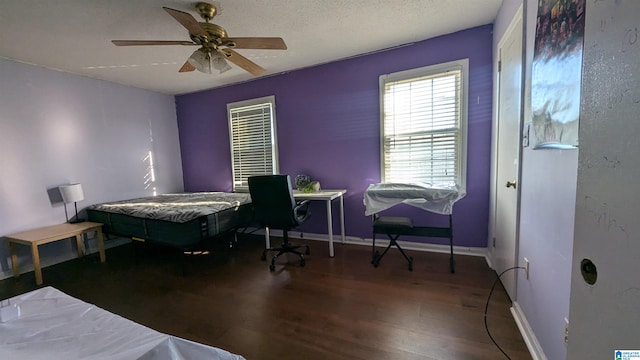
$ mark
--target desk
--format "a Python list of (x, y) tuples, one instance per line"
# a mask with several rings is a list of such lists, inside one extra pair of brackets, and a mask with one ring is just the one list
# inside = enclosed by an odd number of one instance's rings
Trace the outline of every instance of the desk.
[(78, 258), (84, 255), (84, 248), (82, 238), (83, 234), (94, 231), (97, 233), (98, 244), (101, 262), (105, 262), (105, 254), (102, 230), (102, 224), (93, 222), (82, 222), (73, 224), (67, 223), (34, 229), (5, 236), (8, 240), (10, 249), (12, 264), (12, 269), (14, 277), (20, 276), (15, 248), (15, 244), (20, 244), (30, 246), (32, 254), (35, 275), (37, 286), (43, 283), (38, 246), (44, 244), (75, 237), (77, 245)]
[[(336, 190), (319, 190), (321, 191), (307, 193), (296, 190), (294, 190), (294, 196), (295, 200), (325, 201), (326, 203), (328, 233), (329, 239), (329, 253), (330, 257), (334, 257), (333, 234), (332, 208), (331, 204), (333, 200), (339, 199), (340, 209), (341, 239), (343, 244), (345, 241), (344, 212), (344, 206), (343, 195), (348, 191), (345, 189), (338, 189)], [(265, 232), (266, 247), (270, 248), (269, 233), (269, 229), (266, 227)]]

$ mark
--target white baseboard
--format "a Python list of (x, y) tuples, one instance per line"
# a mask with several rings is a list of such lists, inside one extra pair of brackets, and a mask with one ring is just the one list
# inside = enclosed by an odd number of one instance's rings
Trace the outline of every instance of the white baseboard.
[(493, 257), (491, 252), (487, 249), (485, 258), (488, 266), (489, 266), (490, 269), (494, 269), (495, 271), (495, 267), (493, 265)]
[[(445, 245), (425, 243), (410, 242), (398, 240), (398, 243), (403, 249), (421, 251), (444, 253), (449, 253), (450, 249), (449, 245)], [(454, 245), (453, 250), (454, 254), (460, 255), (479, 256), (486, 258), (487, 252), (487, 248), (463, 247)], [(303, 233), (296, 231), (289, 231), (290, 237), (328, 242), (330, 237), (326, 234), (308, 233)], [(363, 238), (352, 236), (345, 236), (345, 243), (349, 244), (371, 246), (372, 242), (372, 238)], [(376, 238), (376, 246), (385, 247), (390, 243), (388, 239)], [(282, 236), (282, 230), (270, 229), (270, 235), (278, 237)], [(265, 233), (264, 229), (251, 229), (253, 234), (264, 235)], [(334, 244), (342, 243), (341, 235), (333, 235)]]
[[(74, 251), (69, 253), (52, 257), (48, 256), (41, 256), (41, 268), (43, 268), (77, 258), (77, 253)], [(112, 238), (114, 239), (105, 240), (105, 249), (107, 249), (127, 243), (131, 241), (129, 238)], [(97, 241), (94, 237), (94, 239), (90, 239), (85, 242), (85, 250), (87, 255), (96, 253), (98, 252)], [(27, 260), (28, 264), (20, 264), (20, 275), (30, 272), (34, 272), (34, 268), (30, 258)], [(11, 269), (6, 271), (0, 272), (0, 280), (12, 277), (13, 275)]]
[[(397, 241), (403, 249), (441, 253), (449, 253), (450, 249), (448, 245), (433, 244), (402, 241)], [(487, 258), (487, 248), (453, 246), (454, 254), (458, 255), (479, 256)], [(43, 268), (76, 258), (77, 254), (75, 252), (53, 257), (41, 257), (41, 267)], [(326, 234), (290, 232), (291, 236), (301, 238), (312, 240), (328, 242), (330, 237)], [(371, 246), (372, 242), (372, 238), (363, 238), (352, 236), (345, 236), (345, 243), (358, 245)], [(127, 238), (113, 238), (105, 242), (105, 248), (109, 248), (121, 245), (132, 241)], [(86, 242), (87, 247), (86, 250), (87, 254), (97, 253), (97, 244), (95, 239), (91, 239)], [(34, 270), (33, 265), (30, 261), (29, 263), (21, 266), (21, 274), (27, 273)], [(385, 247), (389, 244), (389, 240), (380, 238), (376, 242), (376, 246)], [(265, 232), (262, 228), (258, 229), (250, 228), (248, 232), (264, 236)], [(0, 280), (12, 277), (12, 272), (8, 270), (0, 273)], [(271, 229), (270, 234), (278, 237), (282, 236), (282, 231)], [(334, 235), (334, 244), (341, 243), (341, 235)]]
[(522, 310), (517, 302), (513, 302), (510, 310), (515, 321), (529, 351), (533, 359), (534, 360), (548, 360), (542, 349), (539, 343)]

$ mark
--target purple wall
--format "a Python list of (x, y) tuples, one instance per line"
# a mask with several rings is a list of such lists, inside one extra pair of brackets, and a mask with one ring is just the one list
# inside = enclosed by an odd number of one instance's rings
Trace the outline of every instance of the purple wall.
[[(232, 190), (229, 141), (226, 111), (226, 103), (271, 95), (275, 95), (280, 172), (294, 176), (300, 173), (308, 174), (324, 188), (347, 188), (348, 192), (345, 198), (345, 227), (348, 236), (371, 237), (371, 219), (364, 216), (363, 193), (369, 184), (380, 182), (380, 128), (379, 75), (465, 58), (469, 58), (469, 92), (467, 196), (454, 205), (455, 246), (487, 247), (492, 96), (492, 24), (467, 30), (423, 41), (404, 47), (296, 71), (245, 83), (176, 97), (185, 191), (228, 191)], [(384, 214), (410, 216), (419, 225), (447, 225), (447, 218), (400, 204)], [(326, 212), (321, 202), (312, 206), (313, 215), (300, 229), (307, 232), (326, 233)], [(447, 243), (446, 239), (416, 238), (412, 240), (434, 243)]]

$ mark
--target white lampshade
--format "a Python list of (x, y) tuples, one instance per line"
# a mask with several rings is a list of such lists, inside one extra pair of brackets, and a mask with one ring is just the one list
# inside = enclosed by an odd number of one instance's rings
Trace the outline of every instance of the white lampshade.
[(81, 184), (77, 183), (78, 184), (72, 184), (59, 186), (59, 190), (61, 194), (62, 198), (65, 203), (71, 203), (80, 201), (84, 200), (84, 196)]
[(227, 62), (225, 56), (215, 51), (214, 52), (208, 51), (202, 49), (198, 49), (191, 55), (187, 61), (199, 71), (208, 74), (212, 74), (213, 70), (218, 70), (220, 74), (232, 69)]
[(187, 61), (199, 71), (204, 73), (211, 74), (212, 72), (212, 66), (210, 54), (200, 49), (198, 49), (189, 57)]
[(212, 60), (212, 64), (215, 69), (219, 71), (219, 73), (223, 73), (227, 71), (232, 69), (227, 62), (224, 56), (219, 53), (217, 53), (213, 56)]

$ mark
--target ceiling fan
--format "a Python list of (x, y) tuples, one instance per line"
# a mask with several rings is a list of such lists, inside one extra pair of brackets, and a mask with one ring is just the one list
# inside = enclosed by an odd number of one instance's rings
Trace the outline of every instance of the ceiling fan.
[(201, 46), (188, 59), (178, 72), (188, 72), (196, 70), (211, 74), (214, 69), (222, 73), (231, 69), (227, 60), (257, 77), (262, 75), (266, 70), (232, 49), (267, 49), (284, 50), (288, 48), (282, 38), (276, 37), (228, 37), (226, 30), (220, 26), (210, 22), (219, 11), (216, 5), (200, 2), (194, 6), (205, 22), (198, 22), (191, 14), (163, 6), (164, 10), (188, 30), (191, 41), (153, 40), (112, 40), (113, 44), (117, 46), (166, 45)]

